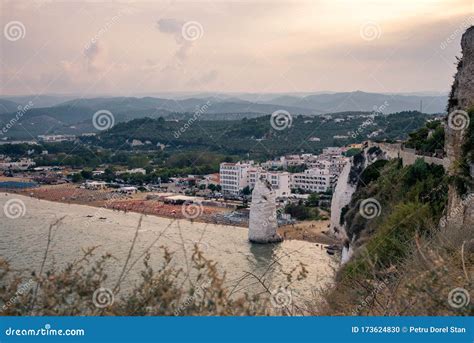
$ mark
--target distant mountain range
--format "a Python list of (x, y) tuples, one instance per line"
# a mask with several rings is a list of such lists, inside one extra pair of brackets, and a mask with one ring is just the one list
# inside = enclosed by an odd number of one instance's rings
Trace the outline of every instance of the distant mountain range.
[(245, 100), (232, 95), (218, 94), (211, 96), (198, 95), (189, 98), (125, 97), (102, 97), (87, 99), (78, 99), (71, 96), (52, 95), (42, 96), (21, 96), (0, 98), (0, 124), (4, 125), (15, 117), (18, 107), (33, 102), (33, 108), (27, 111), (8, 133), (11, 137), (36, 135), (47, 133), (74, 133), (93, 132), (92, 117), (96, 111), (105, 110), (112, 112), (117, 123), (145, 117), (172, 119), (181, 119), (197, 114), (200, 120), (238, 120), (245, 117), (252, 118), (270, 114), (278, 110), (284, 110), (294, 115), (316, 115), (328, 113), (351, 112), (371, 112), (375, 110), (386, 113), (392, 113), (422, 109), (423, 113), (441, 113), (445, 111), (447, 96), (443, 95), (385, 94), (356, 91), (343, 93), (326, 93), (306, 95), (294, 94), (273, 96), (253, 94), (242, 94), (242, 97), (250, 100)]

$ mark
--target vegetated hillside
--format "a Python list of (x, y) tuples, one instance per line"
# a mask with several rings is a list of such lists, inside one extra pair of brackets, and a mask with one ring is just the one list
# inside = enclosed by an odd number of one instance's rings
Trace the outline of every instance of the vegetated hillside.
[(421, 153), (435, 153), (438, 149), (442, 151), (444, 147), (445, 137), (445, 132), (443, 124), (439, 121), (431, 121), (433, 122), (428, 122), (425, 126), (416, 131), (409, 134), (409, 139), (405, 142), (404, 146), (408, 148), (412, 148)]
[[(354, 255), (338, 272), (335, 286), (327, 290), (324, 307), (320, 313), (334, 315), (473, 315), (473, 308), (468, 306), (457, 308), (449, 304), (448, 299), (449, 292), (457, 286), (472, 291), (472, 281), (469, 276), (474, 262), (474, 249), (472, 228), (458, 228), (440, 225), (440, 220), (445, 213), (449, 179), (441, 166), (429, 165), (419, 158), (412, 166), (403, 167), (401, 160), (379, 161), (365, 169), (361, 175), (358, 188), (350, 203), (344, 210), (344, 221), (346, 225), (348, 238), (354, 250)], [(364, 203), (368, 198), (371, 203), (381, 204), (370, 217), (364, 210)]]
[(448, 97), (444, 96), (409, 95), (389, 94), (369, 93), (365, 92), (357, 91), (342, 93), (309, 95), (304, 97), (286, 96), (278, 97), (266, 102), (287, 106), (295, 106), (314, 109), (326, 113), (355, 110), (366, 111), (371, 111), (376, 107), (386, 104), (384, 113), (393, 113), (403, 111), (413, 111), (420, 110), (420, 105), (425, 113), (443, 113)]
[(0, 114), (7, 113), (9, 113), (17, 111), (19, 104), (9, 100), (5, 99), (0, 99)]
[[(169, 146), (165, 149), (196, 150), (204, 149), (227, 154), (239, 155), (250, 154), (250, 158), (273, 157), (283, 154), (307, 152), (317, 152), (328, 146), (343, 146), (350, 143), (367, 140), (367, 135), (377, 131), (379, 139), (403, 139), (411, 131), (424, 125), (428, 115), (415, 112), (404, 112), (386, 116), (382, 115), (376, 116), (371, 123), (367, 124), (368, 117), (361, 117), (359, 113), (349, 113), (333, 114), (331, 119), (318, 116), (297, 116), (292, 119), (291, 126), (281, 130), (277, 130), (272, 127), (269, 116), (231, 121), (216, 121), (196, 120), (166, 121), (162, 119), (139, 119), (124, 123), (117, 124), (113, 128), (90, 140), (92, 144), (96, 144), (108, 148), (115, 148), (130, 149), (129, 145), (124, 143), (134, 140), (149, 141), (153, 145), (160, 143)], [(335, 136), (345, 136), (345, 138), (335, 138)], [(143, 146), (143, 150), (151, 147)]]
[(9, 100), (21, 105), (25, 105), (32, 101), (34, 107), (37, 108), (46, 107), (50, 107), (55, 106), (66, 101), (72, 100), (78, 96), (70, 95), (51, 95), (33, 94), (31, 95), (4, 96), (3, 95), (2, 99)]
[[(25, 112), (19, 121), (9, 129), (5, 136), (16, 139), (31, 139), (31, 136), (41, 135), (46, 133), (51, 134), (80, 134), (88, 132), (99, 132), (94, 126), (92, 119), (96, 110), (84, 107), (70, 106), (59, 106), (57, 107), (33, 108)], [(134, 119), (147, 117), (156, 118), (168, 115), (169, 112), (162, 110), (138, 110), (113, 114), (115, 122), (122, 122)], [(16, 113), (5, 113), (0, 115), (0, 126), (4, 126), (14, 118), (16, 117)]]
[[(47, 131), (51, 134), (78, 134), (95, 131), (92, 122), (93, 115), (98, 111), (105, 110), (112, 113), (116, 123), (128, 121), (140, 118), (153, 118), (182, 119), (191, 118), (197, 114), (203, 120), (240, 120), (244, 118), (254, 118), (268, 115), (280, 110), (287, 111), (294, 117), (301, 115), (313, 116), (326, 113), (359, 112), (368, 112), (379, 111), (385, 114), (406, 111), (415, 111), (419, 109), (422, 101), (425, 113), (440, 113), (444, 110), (439, 104), (446, 99), (442, 96), (419, 96), (387, 95), (374, 93), (352, 92), (350, 93), (315, 94), (304, 97), (288, 96), (281, 96), (271, 100), (259, 101), (259, 97), (255, 96), (252, 101), (243, 100), (235, 97), (213, 96), (178, 99), (172, 99), (152, 97), (104, 97), (85, 99), (74, 99), (58, 103), (62, 99), (71, 99), (66, 96), (44, 96), (16, 97), (0, 99), (0, 124), (3, 126), (16, 116), (18, 104), (10, 100), (15, 98), (20, 104), (32, 102), (34, 106), (24, 114), (19, 122), (23, 127), (14, 126), (9, 130), (8, 137), (16, 139), (24, 139), (43, 134)], [(47, 124), (42, 122), (46, 118)], [(47, 107), (48, 103), (54, 105)]]
[(238, 113), (242, 112), (257, 113), (261, 115), (270, 114), (278, 110), (285, 110), (295, 114), (311, 114), (322, 113), (309, 108), (294, 106), (283, 106), (276, 104), (265, 104), (241, 100), (236, 98), (226, 99), (215, 97), (176, 99), (171, 99), (148, 97), (141, 98), (131, 97), (113, 97), (111, 98), (103, 98), (81, 99), (72, 100), (62, 104), (59, 106), (75, 106), (87, 108), (97, 111), (105, 109), (113, 113), (122, 114), (126, 112), (143, 110), (156, 111), (164, 110), (170, 112), (186, 113), (187, 112), (192, 113), (200, 109), (201, 107), (206, 106), (204, 116), (209, 113), (211, 114), (222, 113)]

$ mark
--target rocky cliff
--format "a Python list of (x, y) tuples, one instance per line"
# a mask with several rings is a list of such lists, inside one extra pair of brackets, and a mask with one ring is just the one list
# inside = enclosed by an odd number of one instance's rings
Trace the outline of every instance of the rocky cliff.
[[(457, 70), (452, 87), (448, 105), (448, 112), (447, 123), (445, 133), (445, 149), (447, 157), (449, 161), (449, 171), (452, 176), (460, 173), (459, 168), (460, 161), (466, 158), (466, 152), (462, 148), (466, 141), (470, 123), (470, 118), (468, 112), (474, 108), (474, 27), (470, 27), (464, 34), (461, 40), (462, 56), (459, 60)], [(449, 191), (447, 214), (447, 219), (450, 224), (458, 226), (474, 226), (474, 198), (468, 194), (461, 195), (455, 187), (451, 185)], [(467, 152), (470, 156), (471, 164), (473, 152)], [(471, 193), (474, 189), (468, 189), (467, 193)]]

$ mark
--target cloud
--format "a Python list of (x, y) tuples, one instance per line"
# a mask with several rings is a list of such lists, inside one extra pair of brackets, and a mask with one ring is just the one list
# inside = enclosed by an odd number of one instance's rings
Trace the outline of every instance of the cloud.
[(173, 18), (164, 18), (166, 19), (161, 19), (157, 21), (157, 26), (160, 32), (172, 34), (176, 36), (177, 41), (182, 40), (181, 31), (184, 24), (184, 22), (181, 22)]
[(90, 43), (83, 51), (86, 61), (86, 68), (88, 72), (96, 72), (101, 70), (104, 66), (105, 55), (105, 51), (103, 47), (96, 41)]
[(157, 25), (157, 29), (162, 33), (167, 34), (173, 36), (178, 46), (178, 48), (175, 53), (175, 57), (181, 61), (183, 61), (188, 57), (188, 53), (192, 46), (192, 42), (184, 39), (182, 33), (182, 28), (185, 23), (184, 21), (181, 21), (174, 18), (166, 18), (158, 20)]

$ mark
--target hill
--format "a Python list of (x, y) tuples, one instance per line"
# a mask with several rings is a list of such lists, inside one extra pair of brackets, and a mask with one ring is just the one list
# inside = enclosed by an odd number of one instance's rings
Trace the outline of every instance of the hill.
[(448, 96), (407, 95), (391, 94), (369, 93), (357, 91), (353, 92), (326, 94), (318, 94), (301, 97), (289, 96), (283, 96), (272, 99), (268, 103), (276, 104), (284, 106), (295, 106), (314, 109), (321, 112), (328, 113), (346, 111), (372, 111), (376, 108), (385, 105), (384, 113), (392, 113), (404, 111), (415, 111), (420, 110), (421, 104), (423, 113), (442, 113), (445, 109)]
[[(125, 123), (120, 123), (95, 138), (91, 138), (91, 143), (108, 148), (115, 148), (130, 149), (130, 145), (125, 143), (133, 140), (150, 141), (149, 145), (139, 146), (135, 149), (149, 149), (159, 143), (168, 145), (167, 150), (206, 150), (235, 155), (248, 155), (253, 158), (268, 157), (272, 158), (284, 154), (306, 152), (317, 152), (328, 146), (341, 146), (351, 143), (367, 140), (367, 136), (377, 131), (379, 139), (404, 139), (409, 132), (422, 126), (430, 116), (416, 112), (405, 112), (388, 115), (381, 115), (372, 120), (370, 125), (366, 124), (369, 113), (350, 112), (337, 114), (327, 117), (295, 116), (292, 120), (291, 126), (282, 130), (277, 130), (271, 126), (270, 116), (230, 121), (218, 120), (213, 121), (188, 119), (173, 121), (167, 121), (162, 118), (158, 119), (138, 119)], [(358, 127), (362, 129), (355, 132)]]
[(11, 113), (17, 111), (19, 104), (9, 100), (5, 99), (0, 99), (0, 114), (7, 113)]

